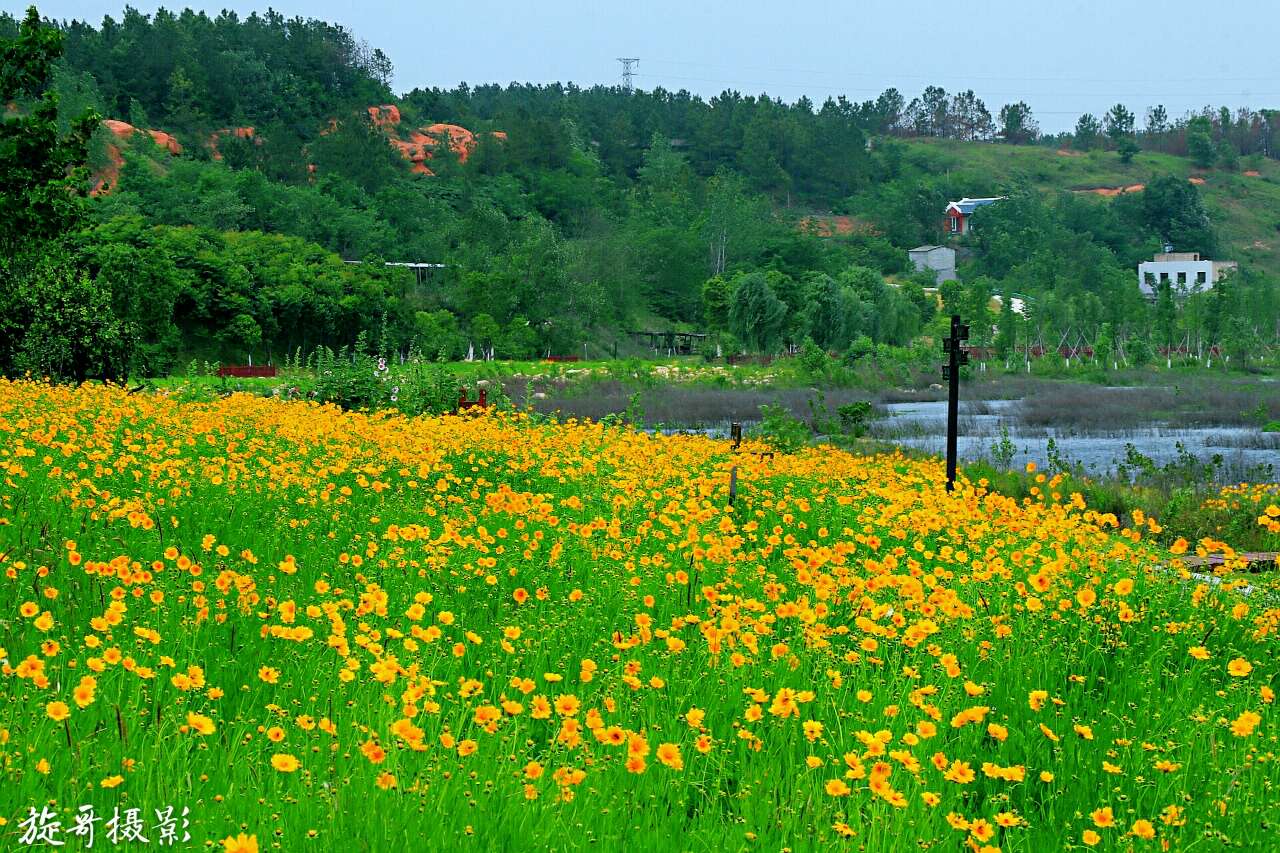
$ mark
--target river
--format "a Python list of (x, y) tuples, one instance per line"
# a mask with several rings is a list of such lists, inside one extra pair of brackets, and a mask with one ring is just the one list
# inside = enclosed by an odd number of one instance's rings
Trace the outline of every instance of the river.
[[(1128, 444), (1161, 467), (1178, 459), (1180, 442), (1184, 452), (1205, 463), (1220, 455), (1220, 481), (1237, 482), (1245, 479), (1273, 481), (1280, 473), (1280, 435), (1237, 426), (1172, 427), (1156, 423), (1141, 427), (1110, 431), (1098, 430), (1080, 431), (1028, 426), (1020, 417), (1021, 400), (991, 400), (961, 404), (958, 455), (963, 460), (991, 459), (1003, 425), (1013, 446), (1012, 465), (1020, 467), (1031, 461), (1044, 468), (1050, 463), (1049, 443), (1052, 438), (1059, 457), (1071, 463), (1082, 463), (1087, 474), (1098, 475), (1113, 471), (1126, 460)], [(870, 434), (908, 447), (939, 454), (945, 452), (946, 402), (885, 403), (889, 416), (874, 422)]]

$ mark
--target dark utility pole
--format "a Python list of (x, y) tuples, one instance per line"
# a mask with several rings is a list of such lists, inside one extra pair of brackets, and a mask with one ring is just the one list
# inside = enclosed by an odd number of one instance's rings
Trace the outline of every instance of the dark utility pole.
[(962, 349), (962, 342), (969, 339), (969, 327), (961, 323), (959, 315), (952, 315), (949, 336), (943, 340), (943, 352), (948, 355), (948, 363), (942, 367), (943, 378), (948, 381), (946, 488), (949, 493), (953, 490), (956, 476), (957, 456), (959, 367), (969, 363), (969, 354)]

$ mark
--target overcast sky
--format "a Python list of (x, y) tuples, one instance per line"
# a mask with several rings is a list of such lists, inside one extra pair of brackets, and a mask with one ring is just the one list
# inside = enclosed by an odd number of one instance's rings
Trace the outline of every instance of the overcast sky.
[[(1101, 113), (1120, 100), (1142, 118), (1148, 105), (1163, 103), (1173, 117), (1208, 104), (1280, 108), (1280, 5), (1274, 0), (1107, 0), (960, 0), (956, 3), (867, 0), (791, 2), (770, 0), (704, 3), (693, 0), (636, 0), (632, 2), (560, 0), (421, 2), (310, 0), (279, 0), (271, 5), (286, 16), (316, 17), (339, 23), (391, 56), (399, 94), (419, 86), (521, 82), (617, 83), (621, 75), (617, 56), (640, 57), (636, 85), (647, 90), (658, 86), (710, 96), (727, 89), (794, 100), (805, 94), (817, 103), (841, 92), (860, 102), (894, 85), (909, 100), (932, 82), (952, 92), (972, 87), (994, 115), (1005, 102), (1026, 100), (1046, 132), (1069, 129), (1082, 112)], [(100, 22), (105, 13), (120, 18), (123, 0), (45, 0), (37, 4), (44, 16)], [(266, 5), (240, 1), (194, 5), (214, 14), (225, 7), (244, 15)], [(0, 5), (16, 14), (28, 4), (0, 0)], [(147, 13), (161, 5), (141, 0), (135, 7)]]

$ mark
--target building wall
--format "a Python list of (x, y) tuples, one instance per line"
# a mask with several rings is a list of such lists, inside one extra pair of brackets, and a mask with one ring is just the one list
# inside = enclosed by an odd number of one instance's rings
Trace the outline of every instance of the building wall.
[(1139, 263), (1138, 270), (1139, 287), (1144, 294), (1153, 295), (1155, 291), (1147, 282), (1148, 273), (1154, 277), (1156, 284), (1167, 278), (1176, 292), (1180, 290), (1195, 290), (1198, 284), (1200, 290), (1208, 290), (1216, 282), (1215, 262), (1206, 260), (1173, 260), (1168, 261), (1150, 261)]
[(917, 272), (927, 269), (935, 272), (935, 283), (940, 284), (945, 281), (956, 280), (955, 259), (955, 250), (945, 247), (934, 247), (927, 251), (909, 251), (909, 256)]

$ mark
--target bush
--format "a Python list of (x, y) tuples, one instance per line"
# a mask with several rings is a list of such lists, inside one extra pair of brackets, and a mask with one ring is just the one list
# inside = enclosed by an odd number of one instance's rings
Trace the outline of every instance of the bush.
[(754, 432), (775, 450), (784, 453), (793, 453), (807, 445), (810, 437), (810, 429), (800, 420), (792, 416), (786, 408), (779, 404), (765, 404), (760, 407), (762, 420)]
[(869, 401), (858, 401), (837, 407), (837, 413), (842, 433), (854, 437), (862, 437), (866, 433), (869, 422), (874, 416), (874, 409)]

